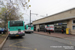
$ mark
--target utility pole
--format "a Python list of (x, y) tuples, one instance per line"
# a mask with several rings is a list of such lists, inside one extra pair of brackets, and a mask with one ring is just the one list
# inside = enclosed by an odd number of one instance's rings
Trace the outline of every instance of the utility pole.
[(31, 9), (30, 11), (30, 26), (31, 24)]

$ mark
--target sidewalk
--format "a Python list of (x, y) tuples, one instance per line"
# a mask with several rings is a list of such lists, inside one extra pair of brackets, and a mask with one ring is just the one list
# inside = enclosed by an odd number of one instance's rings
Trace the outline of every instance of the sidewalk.
[(0, 50), (2, 49), (2, 47), (4, 44), (8, 36), (8, 33), (4, 34), (0, 34)]
[(68, 35), (60, 33), (53, 33), (49, 34), (46, 32), (38, 32), (34, 31), (34, 33), (43, 35), (55, 37), (62, 38), (66, 39), (73, 40), (75, 41), (75, 35)]

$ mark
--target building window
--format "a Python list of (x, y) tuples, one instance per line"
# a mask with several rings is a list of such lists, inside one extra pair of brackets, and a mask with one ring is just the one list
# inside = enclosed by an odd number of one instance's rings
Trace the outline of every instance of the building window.
[(73, 20), (73, 24), (75, 24), (75, 20)]
[(75, 26), (73, 26), (73, 30), (75, 30)]

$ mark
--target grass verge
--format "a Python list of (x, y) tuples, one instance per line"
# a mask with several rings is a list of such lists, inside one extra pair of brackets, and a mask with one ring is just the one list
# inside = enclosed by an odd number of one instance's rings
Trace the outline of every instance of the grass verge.
[(8, 33), (4, 34), (0, 34), (0, 45), (8, 35)]

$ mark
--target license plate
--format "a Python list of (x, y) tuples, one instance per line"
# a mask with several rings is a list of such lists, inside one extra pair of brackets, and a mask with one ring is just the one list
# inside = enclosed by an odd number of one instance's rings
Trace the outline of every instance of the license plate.
[(20, 35), (15, 35), (18, 36)]

